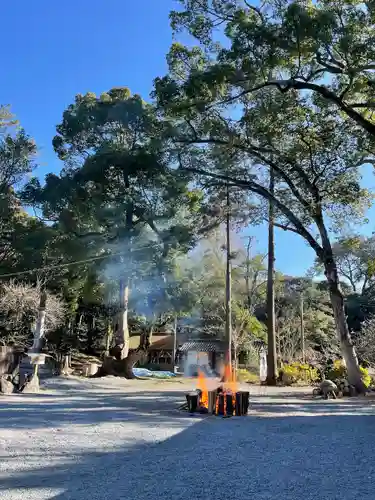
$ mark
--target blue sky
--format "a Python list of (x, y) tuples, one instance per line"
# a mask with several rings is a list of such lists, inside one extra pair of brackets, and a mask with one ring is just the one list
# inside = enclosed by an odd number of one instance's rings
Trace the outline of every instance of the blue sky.
[[(173, 0), (66, 0), (62, 2), (52, 2), (48, 0), (35, 0), (31, 2), (2, 2), (1, 10), (2, 26), (2, 39), (8, 48), (2, 51), (3, 70), (0, 91), (0, 103), (9, 104), (28, 133), (34, 137), (40, 149), (38, 174), (41, 178), (49, 171), (58, 172), (61, 167), (52, 149), (51, 142), (55, 132), (55, 126), (60, 122), (64, 109), (73, 101), (75, 94), (91, 91), (99, 94), (115, 86), (125, 86), (147, 98), (152, 86), (153, 78), (166, 72), (165, 55), (172, 40), (168, 17), (169, 12), (175, 5)], [(276, 230), (276, 267), (286, 274), (302, 275), (313, 263), (314, 253), (299, 236)], [(245, 229), (244, 234), (252, 234), (258, 239), (256, 250), (265, 252), (267, 240), (266, 227)], [(365, 184), (370, 187), (375, 186), (375, 180), (371, 172), (366, 171)], [(365, 231), (371, 232), (372, 224)]]

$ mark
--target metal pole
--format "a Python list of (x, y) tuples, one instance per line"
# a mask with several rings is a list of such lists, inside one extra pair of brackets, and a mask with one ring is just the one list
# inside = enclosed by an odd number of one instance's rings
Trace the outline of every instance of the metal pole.
[(301, 326), (300, 324), (301, 332), (301, 342), (302, 356), (302, 360), (304, 364), (305, 362), (305, 344), (304, 325), (304, 302), (303, 291), (301, 291), (300, 302), (300, 316)]
[(225, 326), (226, 340), (228, 348), (227, 361), (229, 367), (232, 368), (232, 325), (231, 302), (231, 252), (230, 229), (230, 200), (229, 183), (227, 186), (227, 194), (226, 227), (226, 294), (225, 305), (226, 317)]

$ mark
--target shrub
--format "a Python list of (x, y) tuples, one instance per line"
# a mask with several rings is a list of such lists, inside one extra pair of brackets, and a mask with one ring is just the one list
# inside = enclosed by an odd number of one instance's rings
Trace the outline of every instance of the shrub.
[(360, 369), (362, 376), (362, 380), (366, 388), (368, 388), (371, 384), (371, 377), (368, 371), (368, 369), (361, 366), (360, 365)]
[(292, 364), (288, 365), (284, 365), (282, 368), (282, 382), (286, 385), (292, 385), (292, 384), (297, 382), (298, 381), (299, 373), (298, 369)]
[(259, 383), (259, 376), (256, 374), (245, 369), (237, 369), (236, 372), (236, 378), (238, 382), (242, 382), (246, 383), (255, 384)]
[(326, 378), (332, 381), (348, 377), (347, 376), (347, 371), (345, 366), (342, 360), (335, 360), (332, 366), (326, 373)]
[[(333, 362), (333, 367), (327, 372), (326, 377), (328, 379), (334, 381), (341, 379), (347, 379), (347, 370), (342, 360), (337, 360)], [(362, 380), (366, 388), (371, 385), (371, 376), (370, 376), (367, 368), (360, 366), (360, 370), (362, 375)]]
[(319, 378), (319, 373), (317, 369), (307, 364), (297, 362), (292, 363), (283, 365), (282, 370), (282, 382), (286, 385), (291, 385), (297, 383), (303, 383), (309, 385), (316, 382)]

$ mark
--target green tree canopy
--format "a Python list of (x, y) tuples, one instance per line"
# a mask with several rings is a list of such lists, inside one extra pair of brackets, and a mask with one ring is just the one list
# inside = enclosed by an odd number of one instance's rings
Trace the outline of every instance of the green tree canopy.
[[(56, 152), (66, 164), (60, 175), (49, 174), (43, 187), (37, 179), (33, 179), (24, 191), (24, 200), (39, 207), (47, 218), (56, 222), (67, 232), (86, 239), (88, 251), (98, 251), (137, 235), (144, 231), (153, 233), (154, 238), (162, 242), (164, 253), (179, 244), (188, 250), (194, 242), (193, 217), (199, 210), (201, 197), (199, 191), (188, 189), (186, 176), (174, 173), (167, 154), (158, 149), (159, 124), (153, 107), (136, 95), (132, 96), (127, 88), (116, 88), (98, 97), (92, 93), (77, 96), (75, 101), (64, 113), (62, 122), (57, 128), (58, 133), (53, 142)], [(184, 225), (176, 219), (184, 210)]]
[[(297, 90), (310, 94), (314, 100), (324, 99), (336, 117), (351, 121), (357, 128), (375, 135), (374, 108), (375, 89), (373, 76), (374, 64), (373, 32), (375, 17), (375, 8), (372, 2), (345, 0), (334, 1), (326, 0), (310, 1), (268, 0), (260, 3), (249, 0), (180, 0), (181, 9), (171, 13), (172, 26), (176, 32), (185, 29), (209, 51), (211, 61), (208, 73), (204, 67), (205, 56), (196, 48), (192, 49), (195, 61), (201, 61), (191, 77), (191, 88), (195, 87), (198, 96), (191, 93), (191, 99), (203, 105), (210, 105), (212, 95), (220, 95), (221, 100), (228, 101), (237, 96), (276, 91), (283, 94)], [(180, 52), (180, 70), (185, 72), (191, 60), (187, 49), (176, 45), (174, 49)], [(214, 79), (215, 87), (210, 84)]]

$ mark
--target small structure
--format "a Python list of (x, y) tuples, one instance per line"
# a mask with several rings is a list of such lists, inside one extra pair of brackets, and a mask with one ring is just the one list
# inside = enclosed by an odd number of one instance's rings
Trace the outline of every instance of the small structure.
[(149, 348), (148, 363), (158, 365), (162, 370), (173, 371), (174, 367), (173, 351), (174, 349), (174, 335), (167, 335), (165, 336), (159, 336), (155, 337)]
[(198, 369), (203, 370), (208, 375), (213, 373), (211, 372), (221, 373), (224, 366), (225, 346), (223, 342), (218, 340), (201, 340), (197, 339), (188, 341), (179, 346), (177, 356), (180, 362), (180, 365), (184, 367), (184, 374), (188, 376), (198, 376)]
[[(144, 362), (150, 365), (157, 365), (162, 370), (173, 371), (174, 365), (173, 355), (174, 347), (174, 335), (162, 333), (154, 333), (151, 339), (151, 344), (148, 349), (148, 356), (146, 361)], [(140, 335), (137, 334), (130, 337), (130, 349), (138, 349), (140, 342)]]
[[(178, 371), (183, 373), (188, 376), (196, 376), (198, 367), (200, 367), (209, 375), (212, 371), (221, 372), (224, 362), (225, 345), (222, 341), (207, 339), (191, 339), (191, 336), (179, 332), (177, 339), (178, 343), (175, 347), (175, 339), (173, 334), (169, 334), (158, 332), (153, 334), (148, 352), (147, 365), (155, 365), (162, 370), (173, 371), (175, 366), (178, 365)], [(136, 349), (139, 345), (140, 335), (132, 335), (130, 338), (130, 349)]]

